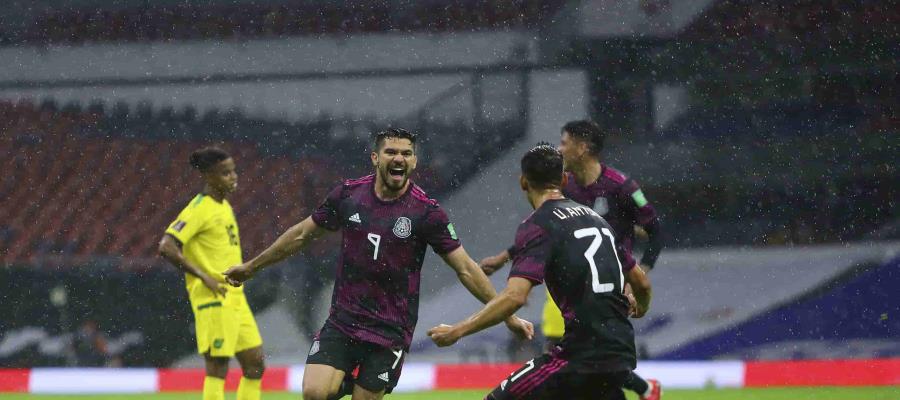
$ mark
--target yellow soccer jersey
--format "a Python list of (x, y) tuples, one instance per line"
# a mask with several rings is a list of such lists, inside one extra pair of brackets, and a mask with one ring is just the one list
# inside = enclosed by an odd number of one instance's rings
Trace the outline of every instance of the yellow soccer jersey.
[[(181, 212), (165, 233), (172, 235), (182, 243), (182, 251), (187, 259), (210, 276), (224, 283), (223, 272), (230, 267), (241, 264), (242, 260), (238, 226), (231, 206), (226, 199), (220, 203), (203, 194), (198, 194)], [(204, 285), (201, 280), (190, 274), (186, 274), (186, 285), (191, 301), (196, 304), (216, 299), (215, 294)], [(226, 284), (230, 291), (243, 291), (242, 287), (236, 288)]]
[(542, 331), (545, 337), (554, 338), (561, 338), (565, 332), (565, 322), (560, 310), (551, 297), (548, 290), (543, 310), (543, 316)]

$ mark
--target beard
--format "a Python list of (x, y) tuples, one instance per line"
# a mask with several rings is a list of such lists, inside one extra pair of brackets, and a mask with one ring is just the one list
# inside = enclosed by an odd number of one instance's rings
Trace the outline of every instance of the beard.
[(403, 189), (406, 185), (409, 179), (409, 172), (408, 167), (404, 167), (404, 173), (401, 179), (397, 180), (394, 175), (390, 174), (390, 166), (386, 166), (378, 169), (381, 176), (382, 180), (387, 188), (393, 191), (398, 191)]

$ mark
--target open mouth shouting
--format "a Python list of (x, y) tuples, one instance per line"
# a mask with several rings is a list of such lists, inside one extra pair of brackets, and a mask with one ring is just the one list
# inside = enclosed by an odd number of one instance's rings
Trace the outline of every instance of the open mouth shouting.
[(406, 167), (398, 165), (388, 167), (388, 173), (390, 177), (390, 181), (393, 183), (402, 184), (406, 177), (407, 169)]

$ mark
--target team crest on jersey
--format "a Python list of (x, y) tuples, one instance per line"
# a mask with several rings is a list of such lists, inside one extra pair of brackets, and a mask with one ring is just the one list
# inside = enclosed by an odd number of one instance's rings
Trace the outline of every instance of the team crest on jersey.
[(406, 238), (410, 236), (412, 228), (410, 219), (406, 217), (401, 217), (397, 219), (397, 220), (393, 228), (393, 232), (397, 237), (402, 238)]
[(598, 214), (602, 216), (606, 215), (609, 211), (608, 200), (604, 197), (597, 197), (595, 200), (593, 210)]

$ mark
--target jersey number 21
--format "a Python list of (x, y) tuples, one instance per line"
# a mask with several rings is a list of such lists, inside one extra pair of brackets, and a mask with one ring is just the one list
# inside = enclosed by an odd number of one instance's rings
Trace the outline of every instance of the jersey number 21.
[(614, 283), (601, 283), (599, 279), (595, 256), (602, 244), (604, 235), (608, 237), (614, 253), (618, 267), (618, 274), (620, 282), (620, 291), (624, 286), (624, 276), (622, 270), (622, 266), (617, 253), (614, 237), (608, 228), (602, 228), (602, 236), (601, 229), (594, 227), (576, 230), (573, 235), (579, 239), (592, 236), (593, 240), (584, 254), (588, 262), (590, 269), (592, 281), (592, 289), (594, 293), (605, 293), (612, 292), (615, 288)]

